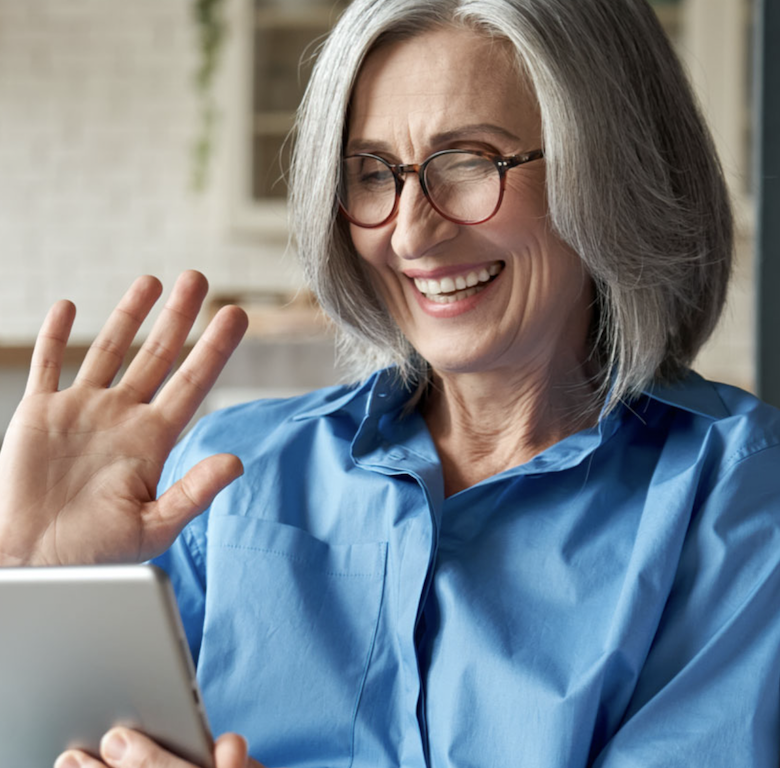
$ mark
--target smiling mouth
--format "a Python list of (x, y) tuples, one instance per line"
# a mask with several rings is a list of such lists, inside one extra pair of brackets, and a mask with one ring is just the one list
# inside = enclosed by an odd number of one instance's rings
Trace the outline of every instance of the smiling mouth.
[(437, 303), (452, 303), (465, 299), (482, 291), (500, 274), (504, 267), (504, 262), (497, 261), (487, 267), (452, 277), (445, 277), (440, 280), (415, 278), (414, 283), (417, 289), (428, 299)]

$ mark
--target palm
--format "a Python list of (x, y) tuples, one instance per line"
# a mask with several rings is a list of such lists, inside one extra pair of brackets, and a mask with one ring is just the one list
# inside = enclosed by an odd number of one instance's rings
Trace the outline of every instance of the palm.
[(150, 279), (139, 281), (124, 299), (91, 349), (72, 388), (57, 392), (61, 354), (74, 314), (67, 304), (56, 307), (47, 319), (36, 347), (28, 390), (11, 423), (0, 456), (0, 481), (6, 489), (0, 504), (0, 562), (58, 564), (145, 560), (165, 549), (188, 520), (207, 505), (215, 493), (241, 471), (237, 458), (226, 456), (213, 457), (156, 501), (156, 486), (167, 455), (243, 334), (246, 324), (244, 314), (233, 308), (217, 317), (182, 367), (152, 400), (180, 350), (205, 292), (205, 280), (193, 272), (181, 278), (151, 335), (116, 387), (109, 387), (136, 332), (160, 291), (158, 284)]
[(34, 395), (23, 402), (13, 420), (6, 442), (9, 453), (16, 457), (15, 467), (18, 478), (30, 478), (25, 482), (12, 484), (13, 512), (22, 528), (32, 528), (54, 562), (103, 560), (100, 537), (119, 538), (141, 557), (143, 546), (143, 514), (145, 505), (155, 499), (155, 485), (167, 452), (173, 446), (170, 437), (145, 406), (126, 402), (122, 394), (110, 389), (98, 393), (67, 390), (53, 395)]

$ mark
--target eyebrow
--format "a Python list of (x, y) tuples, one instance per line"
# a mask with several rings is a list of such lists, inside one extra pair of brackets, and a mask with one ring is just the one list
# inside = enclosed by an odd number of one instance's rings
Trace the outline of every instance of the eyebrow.
[[(430, 140), (434, 147), (470, 138), (474, 138), (475, 134), (488, 135), (518, 144), (521, 143), (521, 139), (516, 135), (501, 127), (490, 123), (480, 123), (463, 126), (453, 130), (438, 133), (433, 135)], [(392, 153), (391, 145), (383, 141), (374, 141), (366, 139), (356, 139), (348, 141), (345, 152), (351, 154), (371, 151)]]

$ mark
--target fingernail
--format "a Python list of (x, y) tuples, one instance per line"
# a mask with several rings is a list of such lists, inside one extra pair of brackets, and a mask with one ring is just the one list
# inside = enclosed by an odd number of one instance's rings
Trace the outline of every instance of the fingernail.
[(117, 761), (121, 760), (127, 748), (127, 741), (119, 732), (113, 731), (109, 731), (103, 738), (101, 742), (101, 753), (107, 758), (111, 760)]
[(80, 764), (77, 758), (72, 753), (65, 753), (58, 758), (54, 765), (54, 768), (80, 768)]

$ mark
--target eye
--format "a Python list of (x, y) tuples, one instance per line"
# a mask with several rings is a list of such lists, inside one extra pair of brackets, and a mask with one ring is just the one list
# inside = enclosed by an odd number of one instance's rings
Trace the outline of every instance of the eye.
[(464, 155), (455, 156), (455, 158), (449, 167), (453, 170), (466, 173), (478, 170), (482, 170), (487, 166), (492, 166), (492, 164), (483, 158), (473, 155)]
[(467, 152), (453, 152), (435, 157), (428, 169), (436, 175), (452, 181), (471, 181), (493, 176), (496, 172), (494, 164), (488, 159), (481, 156)]
[(347, 186), (356, 190), (359, 189), (369, 191), (379, 189), (384, 189), (395, 184), (393, 174), (389, 166), (382, 161), (376, 158), (361, 156), (354, 156), (345, 159), (344, 163), (345, 177)]
[(362, 170), (357, 181), (361, 186), (370, 187), (376, 187), (385, 186), (393, 180), (393, 175), (389, 168), (382, 166), (377, 166), (371, 169), (367, 168)]

